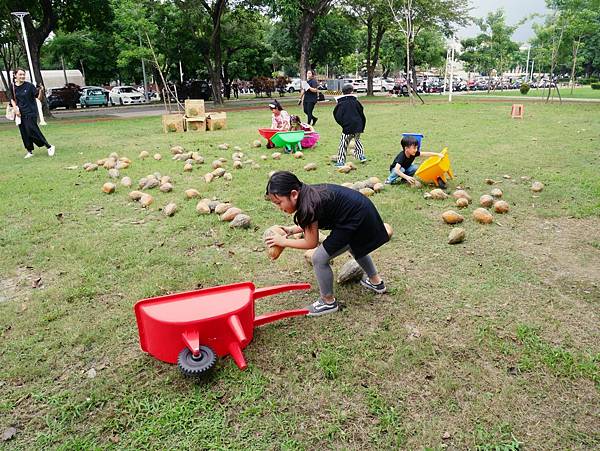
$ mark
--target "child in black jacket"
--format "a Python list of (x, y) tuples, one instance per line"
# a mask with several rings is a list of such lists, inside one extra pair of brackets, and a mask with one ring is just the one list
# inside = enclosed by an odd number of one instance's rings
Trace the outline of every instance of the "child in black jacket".
[(352, 84), (345, 84), (342, 89), (343, 96), (337, 99), (337, 104), (334, 109), (333, 114), (336, 121), (342, 128), (342, 132), (339, 146), (337, 162), (335, 166), (340, 167), (345, 165), (346, 153), (350, 140), (354, 139), (355, 143), (354, 156), (362, 163), (367, 161), (362, 144), (360, 140), (360, 136), (364, 131), (366, 123), (366, 118), (363, 111), (363, 107), (356, 97), (352, 95), (353, 89)]

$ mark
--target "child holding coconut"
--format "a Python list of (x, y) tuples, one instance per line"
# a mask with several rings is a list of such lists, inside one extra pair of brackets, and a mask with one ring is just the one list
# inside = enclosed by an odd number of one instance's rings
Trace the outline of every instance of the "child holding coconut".
[[(303, 232), (304, 239), (289, 239), (285, 236), (275, 234), (265, 238), (265, 243), (270, 247), (276, 246), (300, 249), (316, 249), (312, 257), (312, 261), (320, 292), (320, 298), (306, 308), (309, 310), (308, 316), (317, 316), (338, 311), (338, 304), (333, 292), (333, 273), (330, 263), (332, 259), (348, 250), (367, 275), (360, 283), (365, 287), (379, 294), (386, 293), (386, 287), (369, 254), (390, 240), (383, 222), (376, 208), (368, 198), (351, 189), (333, 184), (308, 185), (300, 181), (292, 172), (280, 171), (271, 176), (266, 186), (266, 196), (283, 212), (294, 215), (294, 226), (282, 227), (287, 236)], [(330, 235), (319, 246), (319, 229), (331, 229)]]
[(409, 135), (404, 135), (401, 141), (402, 150), (395, 158), (390, 167), (390, 174), (384, 183), (389, 184), (393, 184), (399, 177), (402, 182), (406, 182), (412, 185), (418, 184), (417, 180), (413, 177), (419, 166), (413, 163), (418, 156), (427, 156), (425, 157), (437, 156), (443, 158), (443, 154), (430, 152), (421, 152), (419, 149), (419, 142), (416, 137)]

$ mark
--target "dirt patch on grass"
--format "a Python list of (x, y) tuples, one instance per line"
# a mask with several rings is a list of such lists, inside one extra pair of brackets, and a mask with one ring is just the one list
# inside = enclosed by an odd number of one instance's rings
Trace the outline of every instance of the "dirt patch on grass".
[(15, 275), (4, 276), (0, 277), (0, 303), (16, 300), (25, 300), (27, 296), (25, 293), (33, 287), (36, 288), (43, 286), (43, 280), (38, 280), (40, 276), (35, 276), (28, 268), (18, 268)]

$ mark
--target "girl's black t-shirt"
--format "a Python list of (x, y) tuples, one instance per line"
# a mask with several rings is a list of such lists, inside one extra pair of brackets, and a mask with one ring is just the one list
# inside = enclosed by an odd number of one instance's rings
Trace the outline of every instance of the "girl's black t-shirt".
[(34, 116), (37, 117), (37, 110), (36, 97), (37, 91), (36, 87), (32, 84), (28, 82), (24, 82), (21, 86), (14, 85), (17, 106), (18, 106), (22, 117), (30, 117)]
[(352, 189), (332, 184), (313, 185), (320, 193), (321, 203), (317, 211), (317, 220), (319, 229), (332, 230), (331, 235), (322, 243), (329, 256), (349, 245), (355, 257), (359, 258), (370, 253), (388, 241), (389, 237), (382, 220), (375, 206), (366, 196)]

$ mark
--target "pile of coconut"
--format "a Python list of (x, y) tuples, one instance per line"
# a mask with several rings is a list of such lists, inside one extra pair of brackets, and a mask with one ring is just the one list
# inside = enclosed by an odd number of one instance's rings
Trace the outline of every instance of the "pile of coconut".
[[(353, 162), (349, 161), (344, 164), (346, 165), (336, 168), (337, 172), (345, 174), (349, 173), (354, 170), (357, 170), (358, 168)], [(329, 159), (333, 162), (337, 162), (337, 157), (336, 155), (332, 155)]]
[(111, 178), (118, 178), (120, 174), (119, 171), (127, 168), (131, 165), (132, 161), (128, 157), (122, 156), (120, 157), (117, 153), (113, 152), (106, 158), (100, 159), (95, 162), (97, 163), (88, 162), (84, 163), (82, 167), (86, 172), (92, 172), (96, 170), (101, 167), (107, 170)]
[(242, 210), (236, 207), (232, 204), (228, 202), (222, 202), (218, 200), (212, 200), (205, 198), (200, 200), (196, 206), (196, 211), (202, 215), (207, 215), (213, 213), (219, 215), (221, 221), (229, 222), (231, 228), (249, 228), (251, 224), (251, 219), (249, 215), (244, 214)]
[(346, 182), (341, 185), (360, 192), (362, 194), (368, 197), (372, 197), (375, 193), (379, 193), (383, 191), (385, 186), (378, 177), (371, 177), (365, 180), (352, 183), (353, 182)]

